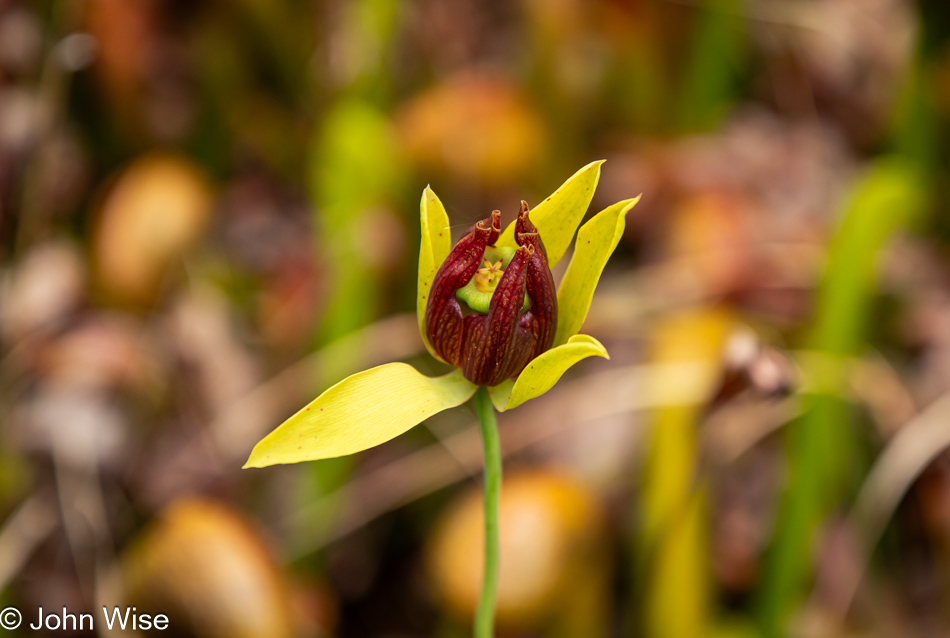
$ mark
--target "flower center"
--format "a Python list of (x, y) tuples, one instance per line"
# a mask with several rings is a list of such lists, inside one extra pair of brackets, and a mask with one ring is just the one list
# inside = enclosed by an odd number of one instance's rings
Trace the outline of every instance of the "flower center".
[[(503, 276), (507, 266), (514, 255), (514, 249), (503, 247), (495, 247), (489, 246), (484, 253), (482, 262), (483, 266), (477, 270), (475, 274), (466, 286), (456, 291), (456, 298), (467, 305), (469, 309), (481, 314), (488, 314), (492, 296)], [(522, 311), (526, 310), (531, 306), (526, 293)]]
[(483, 292), (493, 292), (497, 286), (504, 272), (502, 258), (493, 263), (488, 259), (484, 259), (484, 267), (479, 269), (474, 276), (475, 285), (478, 291)]

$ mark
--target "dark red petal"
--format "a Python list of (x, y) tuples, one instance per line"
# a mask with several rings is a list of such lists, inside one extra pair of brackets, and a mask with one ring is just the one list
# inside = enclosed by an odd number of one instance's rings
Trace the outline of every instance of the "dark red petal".
[(529, 220), (529, 210), (527, 202), (522, 200), (519, 213), (515, 223), (515, 238), (518, 245), (525, 245), (525, 240), (539, 250), (546, 263), (546, 251), (539, 235), (536, 226)]
[(516, 251), (492, 296), (488, 314), (483, 322), (477, 328), (472, 323), (472, 331), (465, 334), (465, 353), (462, 364), (463, 374), (472, 382), (478, 385), (495, 385), (508, 378), (524, 367), (531, 352), (530, 344), (525, 342), (526, 334), (518, 326), (526, 287), (525, 268), (532, 250), (522, 247)]
[(461, 309), (454, 293), (469, 282), (478, 269), (487, 246), (494, 243), (500, 234), (500, 211), (494, 211), (490, 217), (473, 225), (455, 246), (441, 266), (434, 279), (427, 304), (425, 321), (426, 335), (431, 346), (442, 359), (453, 365), (460, 366), (463, 338), (463, 318)]
[[(547, 263), (546, 250), (535, 226), (531, 223), (527, 204), (522, 201), (521, 210), (515, 224), (515, 239), (518, 247), (492, 296), (487, 315), (472, 313), (464, 317), (454, 293), (470, 281), (480, 266), (486, 247), (496, 241), (500, 233), (498, 210), (490, 218), (474, 225), (456, 245), (436, 275), (426, 310), (426, 335), (438, 355), (448, 362), (461, 368), (466, 378), (477, 385), (491, 386), (518, 375), (532, 359), (549, 348), (554, 338), (557, 320), (557, 300), (553, 277)], [(530, 309), (522, 315), (523, 302), (526, 292), (530, 302)]]
[(551, 348), (557, 325), (557, 295), (553, 277), (547, 262), (546, 251), (538, 231), (528, 218), (528, 210), (526, 202), (522, 201), (521, 209), (516, 225), (515, 237), (518, 244), (533, 249), (526, 266), (526, 279), (528, 296), (531, 301), (531, 307), (520, 320), (520, 325), (531, 333), (534, 341), (531, 359)]

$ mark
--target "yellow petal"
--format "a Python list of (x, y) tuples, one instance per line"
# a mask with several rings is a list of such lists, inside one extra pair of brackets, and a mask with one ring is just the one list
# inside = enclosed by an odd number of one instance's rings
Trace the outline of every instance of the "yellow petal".
[[(546, 250), (549, 266), (553, 268), (567, 250), (578, 226), (583, 218), (592, 198), (600, 177), (600, 168), (605, 160), (598, 160), (587, 165), (578, 171), (558, 188), (554, 193), (532, 209), (529, 218), (538, 229)], [(514, 223), (511, 223), (503, 232), (496, 245), (515, 248)]]
[(502, 412), (507, 409), (507, 404), (511, 394), (514, 384), (514, 380), (508, 379), (499, 384), (488, 388), (489, 395), (492, 402), (497, 411)]
[(460, 405), (474, 394), (476, 387), (464, 379), (459, 370), (438, 378), (426, 377), (407, 364), (390, 363), (355, 374), (333, 386), (264, 438), (256, 445), (244, 467), (259, 467), (336, 457), (355, 453), (378, 445), (398, 436), (440, 411)]
[(607, 261), (619, 242), (625, 228), (625, 216), (639, 200), (639, 196), (633, 199), (621, 201), (600, 212), (580, 228), (574, 254), (558, 290), (558, 322), (554, 345), (564, 344), (581, 329), (589, 310), (595, 290)]
[(582, 359), (595, 355), (610, 359), (607, 351), (599, 341), (589, 335), (575, 335), (565, 344), (546, 351), (531, 361), (514, 383), (505, 408), (511, 409), (550, 390), (567, 370)]
[(417, 314), (421, 335), (426, 347), (433, 356), (437, 356), (428, 342), (425, 330), (425, 316), (426, 306), (433, 280), (439, 268), (451, 250), (451, 237), (449, 220), (443, 204), (428, 185), (421, 198), (420, 210), (421, 238), (419, 261), (417, 298)]

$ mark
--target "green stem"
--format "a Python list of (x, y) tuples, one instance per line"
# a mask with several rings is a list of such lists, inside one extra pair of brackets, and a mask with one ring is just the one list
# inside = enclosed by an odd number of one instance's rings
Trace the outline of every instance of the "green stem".
[(482, 590), (475, 618), (474, 638), (493, 638), (494, 616), (500, 563), (499, 550), (499, 501), (502, 478), (502, 460), (495, 413), (487, 388), (480, 386), (473, 398), (474, 408), (479, 421), (484, 453), (484, 510), (485, 532), (485, 557)]

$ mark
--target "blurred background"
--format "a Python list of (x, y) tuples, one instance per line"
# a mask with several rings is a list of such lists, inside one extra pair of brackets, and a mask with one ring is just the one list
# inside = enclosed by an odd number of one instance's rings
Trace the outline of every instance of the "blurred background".
[(643, 192), (598, 290), (585, 330), (605, 343), (613, 358), (578, 365), (552, 392), (500, 417), (505, 464), (500, 637), (609, 637), (950, 636), (950, 161), (950, 6), (942, 0), (237, 0), (0, 0), (0, 607), (16, 605), (32, 623), (37, 607), (80, 613), (127, 603), (171, 618), (170, 636), (218, 637), (466, 637), (481, 575), (480, 444), (469, 408), (448, 411), (386, 445), (349, 458), (242, 472), (253, 443), (329, 385), (367, 366), (404, 359), (428, 374), (442, 371), (421, 346), (414, 314), (420, 194), (429, 183), (449, 209), (455, 236), (497, 207), (511, 220), (522, 198), (534, 205), (587, 162), (607, 158), (590, 213)]

